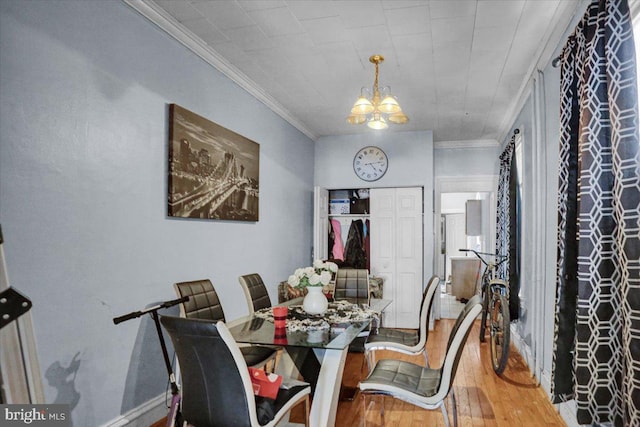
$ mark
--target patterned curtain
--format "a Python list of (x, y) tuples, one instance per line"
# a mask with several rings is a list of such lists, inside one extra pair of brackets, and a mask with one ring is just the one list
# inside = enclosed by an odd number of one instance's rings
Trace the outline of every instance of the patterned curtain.
[(520, 258), (519, 253), (520, 243), (519, 212), (520, 200), (515, 153), (515, 141), (518, 130), (516, 131), (500, 156), (500, 165), (497, 200), (496, 241), (496, 254), (507, 255), (507, 260), (500, 265), (498, 272), (500, 277), (508, 279), (509, 287), (509, 297), (510, 319), (515, 320), (519, 318), (519, 282)]
[(560, 154), (557, 283), (552, 378), (552, 393), (554, 402), (576, 399), (577, 421), (581, 424), (612, 423), (617, 426), (640, 426), (640, 416), (640, 165), (635, 50), (630, 15), (626, 0), (601, 0), (593, 2), (565, 46), (561, 56)]

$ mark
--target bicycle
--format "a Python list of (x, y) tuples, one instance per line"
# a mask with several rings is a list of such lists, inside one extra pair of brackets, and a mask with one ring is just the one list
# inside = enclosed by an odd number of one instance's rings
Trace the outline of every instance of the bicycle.
[[(497, 268), (508, 259), (503, 255), (480, 252), (470, 249), (460, 249), (461, 252), (473, 252), (485, 266), (481, 282), (481, 293), (483, 304), (482, 317), (480, 327), (480, 342), (485, 342), (486, 329), (488, 316), (490, 321), (490, 344), (492, 366), (497, 375), (503, 374), (508, 361), (510, 341), (510, 316), (506, 281), (497, 277)], [(488, 257), (494, 257), (498, 262), (492, 261)]]
[(167, 417), (166, 427), (181, 427), (183, 423), (180, 411), (180, 392), (171, 365), (165, 341), (162, 332), (157, 312), (159, 309), (166, 308), (188, 301), (189, 295), (185, 297), (164, 302), (154, 306), (137, 311), (121, 316), (113, 318), (113, 322), (115, 325), (128, 320), (140, 317), (145, 314), (149, 313), (154, 321), (159, 340), (165, 364), (169, 377), (172, 398)]

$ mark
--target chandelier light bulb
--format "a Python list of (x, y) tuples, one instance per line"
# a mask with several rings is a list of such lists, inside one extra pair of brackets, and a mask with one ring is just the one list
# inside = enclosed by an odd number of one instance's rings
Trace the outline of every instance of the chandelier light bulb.
[(374, 107), (370, 100), (365, 97), (361, 95), (356, 101), (350, 113), (357, 114), (364, 114), (364, 115), (372, 113), (374, 111)]
[(391, 95), (387, 95), (381, 102), (379, 107), (380, 111), (384, 113), (391, 114), (396, 113), (401, 111), (399, 104), (395, 98)]
[(388, 125), (380, 113), (374, 113), (373, 117), (367, 122), (367, 126), (372, 129), (379, 130), (383, 130), (388, 128)]
[(408, 122), (409, 120), (407, 116), (401, 111), (399, 111), (388, 116), (388, 120), (393, 123), (398, 124), (404, 124)]
[(366, 120), (366, 115), (352, 114), (350, 114), (347, 118), (347, 122), (350, 124), (361, 124), (365, 122)]

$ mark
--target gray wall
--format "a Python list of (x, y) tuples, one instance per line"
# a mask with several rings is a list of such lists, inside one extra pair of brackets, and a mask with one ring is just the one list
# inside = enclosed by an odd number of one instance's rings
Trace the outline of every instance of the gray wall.
[[(175, 282), (209, 277), (219, 291), (228, 319), (247, 313), (246, 302), (237, 282), (238, 274), (261, 272), (275, 300), (277, 282), (286, 278), (295, 267), (307, 264), (312, 243), (313, 142), (207, 64), (120, 1), (4, 1), (0, 1), (0, 221), (5, 239), (5, 253), (11, 284), (34, 300), (33, 317), (47, 402), (74, 402), (74, 426), (99, 425), (165, 391), (166, 378), (148, 318), (114, 326), (111, 318), (175, 296), (171, 285)], [(166, 216), (168, 103), (177, 103), (260, 144), (260, 221), (255, 223), (170, 219)], [(77, 364), (68, 367), (77, 353)]]
[[(525, 347), (520, 349), (533, 371), (536, 360), (540, 368), (540, 381), (548, 393), (552, 361), (553, 334), (555, 314), (557, 215), (559, 115), (559, 104), (560, 70), (547, 63), (541, 73), (534, 76), (521, 109), (511, 129), (519, 128), (523, 136), (523, 195), (521, 283), (521, 302), (520, 319), (512, 326)], [(559, 54), (560, 45), (555, 54)]]
[(500, 147), (497, 145), (493, 147), (484, 147), (476, 148), (466, 147), (462, 148), (442, 147), (437, 147), (434, 152), (434, 172), (436, 177), (457, 176), (484, 176), (497, 175), (499, 167), (499, 161), (498, 157), (501, 151)]
[[(430, 277), (432, 273), (434, 244), (433, 235), (433, 187), (434, 183), (433, 136), (431, 131), (419, 132), (397, 132), (391, 133), (371, 131), (363, 134), (319, 138), (315, 145), (315, 185), (329, 189), (404, 187), (424, 187), (424, 277)], [(377, 181), (369, 183), (358, 178), (353, 171), (353, 158), (359, 149), (369, 145), (380, 147), (388, 155), (389, 167), (384, 176)]]

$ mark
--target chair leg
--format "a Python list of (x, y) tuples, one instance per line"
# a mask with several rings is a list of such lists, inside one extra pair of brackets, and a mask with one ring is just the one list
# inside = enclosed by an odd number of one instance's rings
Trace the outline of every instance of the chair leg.
[[(363, 406), (362, 413), (363, 423), (364, 427), (366, 427), (367, 421), (366, 417), (366, 413), (369, 408), (372, 404), (375, 406), (375, 395), (370, 395), (372, 396), (371, 400), (367, 406), (366, 398), (368, 393), (361, 393), (362, 397)], [(384, 427), (385, 423), (384, 418), (384, 395), (379, 395), (380, 415), (381, 423), (381, 427)]]
[(362, 405), (362, 410), (363, 426), (366, 427), (366, 412), (367, 408), (366, 401), (366, 393), (361, 393)]
[(453, 415), (454, 427), (457, 427), (457, 408), (455, 394), (453, 387), (451, 389), (452, 409)]
[(310, 402), (309, 395), (308, 395), (306, 396), (305, 397), (304, 403), (305, 421), (305, 427), (309, 427), (309, 410)]
[(444, 420), (445, 427), (450, 427), (449, 420), (446, 408), (445, 403), (443, 400), (440, 405), (441, 410)]
[(372, 369), (373, 361), (373, 353), (374, 355), (375, 351), (369, 351), (365, 350), (365, 357), (367, 364), (368, 372), (370, 373)]

